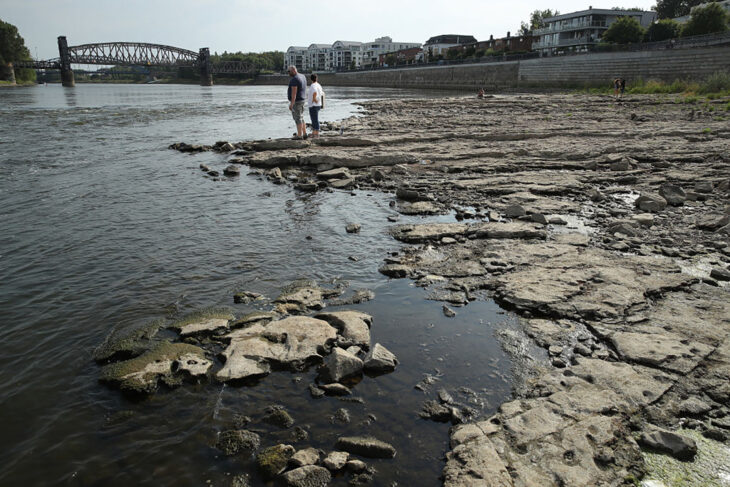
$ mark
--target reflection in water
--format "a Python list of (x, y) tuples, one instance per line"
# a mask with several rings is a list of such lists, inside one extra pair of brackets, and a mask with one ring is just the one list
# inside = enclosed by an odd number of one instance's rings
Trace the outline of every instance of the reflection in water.
[(69, 87), (64, 87), (63, 91), (67, 107), (77, 107), (77, 93), (75, 88)]

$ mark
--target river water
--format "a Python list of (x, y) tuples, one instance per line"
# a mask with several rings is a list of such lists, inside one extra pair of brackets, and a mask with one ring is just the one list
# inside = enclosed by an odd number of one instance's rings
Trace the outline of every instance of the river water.
[[(232, 428), (236, 414), (257, 418), (266, 405), (284, 405), (310, 439), (292, 443), (291, 431), (258, 424), (249, 427), (262, 433), (262, 447), (282, 442), (331, 451), (338, 435), (368, 434), (392, 443), (399, 451), (394, 460), (366, 460), (378, 470), (373, 485), (440, 485), (449, 425), (419, 419), (417, 411), (441, 387), (485, 415), (510, 395), (510, 362), (494, 337), (495, 325), (511, 320), (492, 301), (473, 301), (450, 320), (442, 315), (440, 302), (425, 300), (427, 292), (404, 280), (390, 281), (376, 271), (385, 256), (400, 246), (386, 234), (392, 196), (368, 192), (301, 193), (248, 174), (218, 181), (202, 176), (200, 162), (221, 169), (226, 159), (217, 153), (186, 155), (166, 149), (171, 142), (205, 143), (289, 136), (293, 130), (282, 87), (206, 87), (171, 85), (80, 85), (73, 89), (51, 85), (0, 90), (0, 420), (0, 485), (126, 486), (131, 485), (229, 485), (234, 475), (249, 474), (252, 485), (264, 485), (249, 458), (222, 456), (214, 446), (218, 432)], [(99, 368), (92, 359), (92, 352), (114, 328), (137, 326), (156, 318), (171, 318), (209, 306), (230, 306), (240, 316), (254, 307), (233, 304), (232, 293), (246, 289), (274, 298), (282, 286), (300, 277), (324, 283), (340, 280), (375, 291), (375, 300), (350, 307), (373, 315), (372, 339), (396, 353), (401, 363), (394, 373), (361, 381), (353, 392), (363, 403), (342, 402), (336, 398), (311, 399), (307, 389), (317, 372), (274, 372), (254, 386), (229, 387), (215, 382), (160, 391), (146, 400), (132, 401), (98, 382)], [(358, 112), (355, 101), (375, 98), (425, 96), (418, 92), (326, 87), (329, 101), (323, 120), (342, 119)], [(439, 379), (427, 393), (413, 388), (428, 374)], [(340, 408), (348, 409), (351, 423), (333, 423), (331, 416)], [(360, 235), (345, 234), (344, 226), (353, 222), (363, 224)], [(341, 474), (331, 485), (346, 485), (350, 477)]]

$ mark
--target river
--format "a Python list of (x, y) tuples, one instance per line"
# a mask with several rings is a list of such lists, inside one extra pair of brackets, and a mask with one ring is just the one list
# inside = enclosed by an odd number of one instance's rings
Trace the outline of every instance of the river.
[[(284, 405), (310, 438), (292, 445), (298, 448), (313, 446), (331, 452), (339, 435), (370, 434), (395, 445), (399, 453), (393, 460), (365, 460), (377, 469), (374, 485), (438, 486), (448, 444), (448, 425), (418, 418), (421, 403), (441, 387), (482, 414), (488, 414), (510, 395), (510, 361), (493, 335), (493, 324), (511, 321), (491, 300), (471, 302), (453, 320), (442, 315), (440, 302), (425, 300), (427, 292), (405, 280), (389, 280), (376, 272), (384, 257), (400, 247), (386, 232), (392, 195), (358, 191), (305, 194), (251, 175), (213, 180), (199, 171), (201, 162), (222, 169), (225, 157), (214, 153), (187, 155), (166, 149), (172, 142), (209, 143), (290, 136), (293, 130), (282, 87), (204, 87), (177, 85), (78, 85), (75, 89), (47, 86), (0, 89), (0, 342), (0, 417), (3, 423), (0, 456), (0, 485), (157, 485), (229, 485), (234, 475), (249, 474), (252, 485), (263, 485), (250, 458), (224, 457), (214, 446), (218, 432), (231, 428), (236, 414), (256, 417), (268, 404)], [(227, 387), (215, 382), (161, 391), (145, 400), (133, 401), (98, 382), (100, 368), (92, 359), (93, 351), (113, 329), (139, 325), (156, 318), (171, 318), (209, 306), (229, 306), (240, 316), (253, 305), (233, 305), (233, 292), (247, 289), (274, 298), (281, 287), (297, 278), (311, 278), (323, 283), (346, 279), (352, 287), (372, 289), (376, 299), (350, 307), (373, 315), (372, 338), (394, 352), (401, 363), (394, 373), (364, 380), (353, 390), (363, 403), (343, 402), (335, 398), (312, 399), (307, 390), (317, 371), (273, 373), (254, 386)], [(357, 114), (356, 100), (425, 95), (407, 91), (325, 87), (329, 101), (321, 117), (331, 121)], [(290, 441), (291, 431), (258, 425), (263, 446)], [(439, 379), (428, 394), (413, 388), (428, 374)], [(331, 417), (340, 407), (349, 410), (350, 424), (333, 423)], [(360, 235), (346, 234), (346, 223), (362, 223)], [(331, 485), (346, 485), (350, 477), (340, 474)], [(419, 221), (420, 217), (402, 217), (402, 222)]]

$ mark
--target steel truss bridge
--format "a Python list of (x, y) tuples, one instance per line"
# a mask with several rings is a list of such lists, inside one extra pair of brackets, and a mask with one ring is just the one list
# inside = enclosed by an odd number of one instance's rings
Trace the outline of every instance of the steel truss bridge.
[(229, 61), (218, 63), (211, 63), (209, 48), (202, 48), (197, 52), (170, 46), (146, 43), (120, 42), (111, 42), (68, 46), (65, 36), (60, 36), (58, 40), (59, 50), (59, 57), (48, 60), (19, 62), (14, 65), (18, 68), (45, 69), (60, 69), (62, 73), (62, 78), (71, 76), (69, 86), (73, 86), (73, 75), (71, 69), (71, 64), (133, 66), (186, 67), (194, 68), (201, 73), (201, 84), (212, 84), (212, 74), (252, 74), (257, 71), (252, 64), (238, 61)]

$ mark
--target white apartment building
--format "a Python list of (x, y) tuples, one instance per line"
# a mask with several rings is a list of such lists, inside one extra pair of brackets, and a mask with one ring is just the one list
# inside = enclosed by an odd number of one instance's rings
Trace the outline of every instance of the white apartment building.
[(329, 71), (365, 67), (377, 65), (381, 54), (392, 52), (415, 47), (420, 47), (421, 43), (403, 42), (393, 42), (391, 37), (384, 36), (368, 43), (339, 40), (331, 44), (312, 44), (307, 47), (297, 46), (290, 46), (285, 55), (285, 62), (287, 67), (293, 65), (300, 71)]
[(604, 9), (595, 9), (591, 7), (587, 10), (580, 11), (556, 16), (544, 19), (545, 23), (545, 28), (536, 29), (533, 33), (537, 38), (532, 47), (533, 51), (538, 51), (544, 54), (549, 54), (559, 51), (579, 51), (586, 50), (591, 46), (599, 43), (603, 34), (609, 27), (613, 23), (620, 18), (626, 16), (635, 18), (643, 28), (647, 28), (656, 18), (656, 12), (644, 11), (635, 11)]

